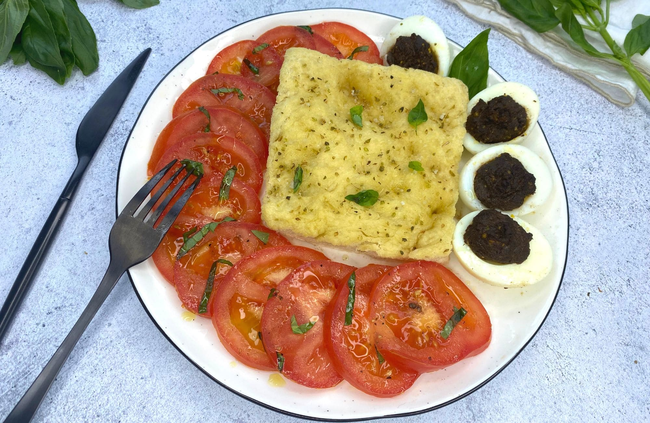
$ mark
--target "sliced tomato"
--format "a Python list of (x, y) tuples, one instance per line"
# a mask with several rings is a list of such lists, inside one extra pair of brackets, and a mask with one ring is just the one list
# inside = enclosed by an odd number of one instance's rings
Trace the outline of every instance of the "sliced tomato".
[[(375, 282), (392, 268), (386, 266), (370, 265), (355, 271), (354, 307), (352, 311), (352, 317), (351, 324), (345, 325), (347, 308), (350, 290), (347, 283), (342, 283), (338, 289), (327, 315), (325, 329), (325, 338), (335, 367), (339, 374), (352, 385), (364, 392), (377, 397), (390, 397), (398, 395), (410, 387), (417, 380), (419, 373), (409, 369), (401, 369), (393, 365), (378, 354), (375, 348), (374, 333), (374, 328), (368, 314), (369, 308), (370, 294)], [(351, 274), (345, 277), (345, 281), (349, 280)]]
[(344, 57), (348, 58), (356, 48), (363, 46), (368, 46), (368, 51), (356, 53), (352, 58), (369, 63), (383, 64), (380, 55), (379, 50), (374, 42), (364, 33), (349, 25), (337, 22), (325, 22), (323, 23), (311, 26), (313, 32), (323, 37), (337, 48)]
[[(278, 355), (283, 363), (281, 372), (288, 378), (304, 386), (319, 388), (333, 387), (343, 379), (335, 369), (325, 343), (324, 335), (325, 315), (328, 306), (344, 276), (352, 271), (353, 267), (330, 261), (314, 261), (299, 267), (282, 281), (277, 287), (277, 295), (267, 301), (262, 317), (262, 340), (268, 356), (275, 368), (278, 368)], [(315, 321), (313, 327), (303, 334), (295, 334), (292, 329), (292, 316), (300, 326)]]
[(268, 140), (258, 127), (236, 110), (222, 106), (205, 108), (211, 117), (209, 123), (207, 116), (200, 110), (191, 111), (175, 118), (165, 127), (158, 137), (148, 164), (148, 173), (150, 177), (154, 174), (154, 169), (163, 154), (173, 145), (186, 136), (202, 134), (207, 132), (219, 135), (226, 135), (234, 138), (249, 146), (260, 160), (260, 164), (265, 167), (268, 151)]
[(294, 26), (278, 26), (262, 34), (257, 40), (260, 44), (265, 43), (275, 48), (282, 58), (287, 50), (292, 47), (301, 47), (309, 49), (315, 49), (315, 43), (311, 34), (305, 29)]
[(321, 53), (340, 59), (344, 58), (340, 51), (329, 41), (320, 35), (314, 33), (313, 37), (315, 44), (315, 49)]
[(236, 75), (240, 74), (243, 58), (255, 47), (259, 44), (254, 40), (243, 40), (230, 45), (222, 50), (214, 57), (207, 70), (206, 75), (211, 75), (217, 72), (220, 74), (232, 74)]
[(256, 52), (249, 52), (245, 58), (241, 70), (242, 75), (252, 80), (269, 88), (272, 92), (277, 93), (277, 88), (279, 84), (279, 79), (280, 71), (283, 62), (283, 58), (272, 45), (267, 45), (269, 46)]
[[(481, 303), (464, 283), (450, 271), (441, 265), (433, 262), (418, 261), (397, 266), (378, 281), (372, 291), (369, 315), (376, 330), (375, 339), (378, 349), (388, 361), (404, 368), (411, 368), (421, 372), (433, 371), (446, 367), (459, 361), (468, 356), (475, 355), (487, 348), (491, 338), (491, 324), (489, 316)], [(455, 309), (464, 309), (467, 313), (453, 329), (446, 340), (441, 333), (447, 322), (455, 314)]]
[(265, 351), (260, 337), (262, 312), (269, 295), (273, 296), (271, 289), (276, 287), (286, 276), (298, 267), (310, 261), (328, 259), (321, 253), (308, 248), (290, 245), (264, 249), (256, 252), (238, 262), (220, 283), (213, 300), (212, 322), (224, 346), (238, 360), (251, 367), (264, 370), (273, 370), (274, 366), (269, 359)]
[[(290, 244), (284, 237), (261, 225), (236, 222), (225, 222), (218, 225), (214, 232), (209, 233), (194, 247), (185, 255), (175, 262), (174, 269), (174, 282), (179, 297), (185, 308), (204, 317), (211, 317), (212, 309), (211, 302), (222, 278), (232, 269), (228, 264), (218, 263), (212, 293), (205, 313), (199, 313), (199, 306), (207, 285), (208, 276), (213, 263), (219, 259), (223, 259), (235, 264), (242, 259), (261, 249)], [(264, 234), (269, 234), (265, 244), (253, 231)]]
[(262, 167), (255, 153), (247, 146), (231, 137), (212, 134), (199, 134), (183, 138), (163, 154), (155, 168), (154, 173), (156, 173), (174, 159), (187, 159), (203, 163), (206, 176), (210, 176), (215, 171), (224, 174), (233, 166), (237, 167), (236, 179), (247, 184), (257, 192), (261, 187), (263, 180), (263, 174)]
[[(217, 74), (219, 75), (208, 75), (200, 78), (190, 85), (178, 98), (173, 109), (173, 118), (202, 106), (207, 107), (224, 105), (238, 110), (251, 119), (268, 137), (270, 129), (271, 116), (275, 101), (275, 95), (266, 87), (240, 75)], [(218, 92), (221, 88), (222, 92)]]

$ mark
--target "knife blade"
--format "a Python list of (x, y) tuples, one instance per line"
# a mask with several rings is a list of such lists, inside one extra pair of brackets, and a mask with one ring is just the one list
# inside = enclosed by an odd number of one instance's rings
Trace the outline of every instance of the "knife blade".
[(77, 165), (62, 193), (47, 219), (14, 282), (0, 312), (0, 344), (40, 266), (64, 218), (86, 170), (97, 150), (118, 114), (138, 77), (151, 52), (149, 47), (141, 53), (124, 69), (104, 92), (84, 117), (79, 126), (76, 137)]

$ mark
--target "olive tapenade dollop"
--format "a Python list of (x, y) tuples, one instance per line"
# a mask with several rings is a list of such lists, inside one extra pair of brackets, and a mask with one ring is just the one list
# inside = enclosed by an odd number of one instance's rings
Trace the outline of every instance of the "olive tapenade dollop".
[(387, 63), (390, 65), (397, 65), (406, 68), (418, 69), (428, 71), (434, 73), (438, 73), (439, 66), (437, 56), (428, 42), (418, 35), (413, 33), (409, 37), (403, 36), (398, 37), (394, 45), (389, 51), (386, 56)]
[(518, 103), (511, 97), (507, 95), (504, 95), (490, 99), (487, 103), (482, 99), (473, 107), (468, 117), (466, 125), (466, 130), (478, 141), (485, 144), (491, 144), (509, 141), (523, 134), (527, 129), (529, 121), (526, 109)]
[(521, 207), (527, 197), (536, 192), (536, 179), (534, 175), (527, 171), (521, 162), (507, 153), (503, 153), (481, 166), (476, 172), (474, 179), (474, 190), (477, 198), (485, 207), (507, 211)]
[(464, 234), (464, 241), (478, 257), (485, 261), (500, 264), (522, 264), (530, 254), (530, 243), (532, 235), (524, 230), (514, 219), (496, 210), (483, 210), (476, 215)]

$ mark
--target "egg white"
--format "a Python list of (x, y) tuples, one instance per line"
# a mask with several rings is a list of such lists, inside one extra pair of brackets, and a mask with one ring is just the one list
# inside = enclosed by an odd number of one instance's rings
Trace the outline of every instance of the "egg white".
[(476, 140), (472, 135), (467, 132), (463, 141), (464, 147), (474, 155), (486, 149), (496, 145), (515, 144), (522, 142), (530, 133), (536, 124), (540, 110), (539, 98), (533, 90), (522, 84), (514, 82), (502, 82), (488, 87), (477, 94), (469, 101), (467, 111), (469, 115), (474, 107), (481, 99), (487, 103), (492, 99), (504, 95), (508, 95), (525, 109), (528, 116), (528, 126), (525, 132), (509, 141), (501, 143), (487, 144), (482, 143)]
[(464, 204), (472, 210), (482, 210), (487, 208), (476, 196), (474, 185), (474, 179), (479, 168), (502, 154), (507, 153), (520, 162), (528, 172), (535, 176), (536, 193), (527, 196), (521, 206), (512, 210), (499, 210), (511, 215), (521, 216), (532, 212), (546, 202), (552, 192), (553, 184), (549, 169), (542, 159), (526, 147), (514, 144), (501, 144), (489, 148), (475, 155), (466, 163), (461, 172), (459, 187), (460, 198)]
[(460, 263), (472, 274), (483, 281), (496, 286), (505, 287), (521, 287), (534, 284), (545, 278), (550, 272), (553, 260), (551, 246), (541, 232), (531, 225), (520, 218), (512, 217), (525, 231), (533, 235), (530, 245), (530, 253), (527, 259), (521, 264), (491, 264), (478, 257), (464, 241), (464, 235), (467, 229), (479, 211), (475, 211), (463, 217), (456, 226), (453, 239), (453, 249)]
[(387, 66), (386, 55), (395, 44), (397, 39), (401, 36), (410, 37), (412, 33), (418, 35), (430, 44), (431, 48), (436, 54), (438, 61), (438, 74), (442, 76), (447, 76), (451, 62), (451, 51), (447, 40), (441, 28), (432, 20), (425, 16), (416, 15), (404, 19), (392, 28), (381, 46), (381, 54), (384, 59), (384, 62)]

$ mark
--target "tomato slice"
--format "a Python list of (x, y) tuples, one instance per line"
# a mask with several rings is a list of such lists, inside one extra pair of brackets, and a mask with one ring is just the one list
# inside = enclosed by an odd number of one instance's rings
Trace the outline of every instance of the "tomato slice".
[(248, 185), (256, 191), (260, 190), (263, 180), (263, 174), (262, 167), (254, 152), (247, 146), (231, 137), (212, 134), (201, 134), (185, 137), (174, 145), (163, 154), (155, 168), (154, 173), (156, 173), (174, 159), (188, 159), (203, 163), (206, 176), (210, 176), (215, 171), (224, 174), (233, 166), (238, 167), (236, 178)]
[[(283, 280), (277, 287), (277, 295), (267, 301), (262, 317), (262, 328), (263, 344), (272, 363), (278, 369), (278, 354), (282, 354), (283, 360), (282, 373), (288, 378), (304, 386), (319, 388), (333, 387), (343, 379), (335, 369), (325, 343), (324, 332), (326, 310), (344, 276), (352, 271), (353, 267), (330, 261), (313, 261), (298, 268)], [(316, 321), (312, 328), (302, 335), (292, 332), (291, 319), (294, 315), (298, 325)]]
[[(261, 249), (290, 244), (284, 237), (261, 225), (236, 222), (225, 222), (218, 225), (214, 232), (209, 233), (193, 248), (176, 262), (174, 266), (174, 282), (179, 298), (185, 308), (204, 317), (211, 317), (213, 309), (211, 303), (214, 297), (214, 293), (219, 285), (220, 281), (231, 269), (229, 264), (218, 263), (210, 302), (205, 313), (199, 313), (199, 306), (205, 290), (211, 266), (216, 260), (223, 259), (235, 264), (240, 260)], [(268, 239), (266, 243), (261, 240), (251, 231), (268, 234)]]
[(315, 43), (311, 34), (305, 29), (294, 26), (278, 26), (262, 34), (257, 40), (260, 44), (265, 43), (275, 48), (282, 58), (287, 50), (292, 47), (301, 47), (309, 49), (315, 49)]
[[(205, 108), (210, 115), (209, 132), (219, 135), (226, 135), (234, 138), (249, 146), (260, 160), (260, 164), (265, 167), (268, 151), (268, 142), (265, 135), (258, 127), (236, 110), (222, 106)], [(203, 134), (208, 126), (208, 119), (202, 111), (194, 110), (173, 119), (163, 130), (158, 137), (148, 164), (148, 176), (153, 176), (155, 167), (163, 154), (172, 146), (186, 136)]]
[[(173, 118), (202, 106), (207, 107), (223, 105), (236, 109), (252, 120), (264, 133), (268, 137), (270, 129), (271, 116), (275, 101), (275, 95), (266, 87), (240, 75), (217, 74), (219, 75), (208, 75), (200, 78), (190, 85), (178, 98), (173, 108)], [(212, 90), (220, 90), (224, 91), (216, 94)]]
[(232, 74), (236, 75), (240, 73), (243, 58), (255, 47), (259, 44), (254, 40), (243, 40), (230, 45), (222, 50), (214, 57), (207, 70), (206, 75), (211, 75), (217, 72), (220, 74)]
[(260, 337), (262, 312), (271, 292), (286, 276), (298, 267), (310, 261), (328, 259), (323, 254), (309, 248), (290, 245), (264, 249), (256, 252), (238, 262), (220, 283), (213, 301), (212, 322), (224, 346), (238, 360), (251, 367), (264, 370), (273, 370), (274, 366), (269, 359), (265, 351)]
[(376, 45), (367, 35), (353, 27), (339, 22), (326, 22), (311, 26), (313, 32), (323, 37), (335, 46), (346, 59), (357, 47), (368, 46), (368, 51), (356, 53), (353, 58), (359, 60), (369, 63), (383, 64), (380, 55), (379, 50)]
[(269, 88), (272, 92), (277, 93), (277, 88), (279, 84), (279, 79), (280, 71), (283, 62), (283, 58), (273, 46), (270, 45), (257, 52), (250, 51), (245, 58), (246, 63), (242, 64), (241, 75), (246, 77)]
[[(433, 262), (418, 261), (397, 266), (376, 283), (371, 293), (371, 302), (369, 314), (376, 330), (375, 335), (376, 346), (387, 360), (400, 367), (411, 368), (421, 372), (433, 371), (449, 366), (468, 356), (477, 354), (488, 347), (491, 337), (491, 322), (485, 308), (466, 285), (450, 271), (441, 265)], [(441, 332), (454, 313), (454, 308), (463, 308), (467, 313), (453, 329), (446, 340), (441, 336)]]
[(325, 339), (336, 370), (352, 385), (364, 392), (377, 397), (390, 397), (398, 395), (413, 385), (419, 376), (418, 372), (408, 369), (403, 370), (393, 365), (383, 357), (381, 359), (375, 348), (374, 336), (374, 328), (368, 314), (370, 295), (375, 282), (392, 268), (386, 266), (370, 265), (355, 271), (355, 298), (351, 324), (345, 326), (346, 314), (346, 308), (350, 291), (347, 282), (350, 277), (351, 273), (344, 278), (346, 283), (341, 284), (328, 311), (325, 328)]
[(321, 53), (340, 59), (344, 58), (340, 51), (329, 41), (320, 35), (314, 33), (313, 37), (315, 44), (315, 49)]

